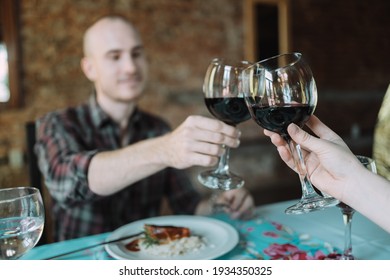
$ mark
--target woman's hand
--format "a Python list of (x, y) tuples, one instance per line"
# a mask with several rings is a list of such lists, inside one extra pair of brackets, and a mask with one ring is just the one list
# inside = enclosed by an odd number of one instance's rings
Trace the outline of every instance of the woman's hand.
[[(350, 150), (344, 141), (337, 134), (324, 124), (315, 116), (311, 116), (306, 125), (309, 127), (316, 136), (311, 135), (294, 124), (289, 125), (288, 132), (293, 141), (300, 145), (303, 151), (305, 162), (310, 179), (314, 185), (322, 191), (331, 195), (338, 199), (342, 199), (344, 190), (351, 178), (352, 174), (356, 173), (356, 169), (364, 169), (356, 157)], [(265, 135), (271, 138), (271, 142), (277, 147), (279, 154), (284, 162), (291, 168), (295, 170), (295, 165), (287, 144), (279, 134), (270, 131), (264, 130)]]

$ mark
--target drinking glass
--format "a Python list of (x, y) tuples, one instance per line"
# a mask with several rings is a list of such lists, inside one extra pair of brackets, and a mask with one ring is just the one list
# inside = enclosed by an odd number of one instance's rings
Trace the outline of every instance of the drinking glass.
[[(294, 160), (301, 184), (302, 196), (299, 202), (287, 208), (284, 213), (291, 214), (300, 214), (322, 209), (326, 207), (334, 206), (339, 202), (332, 197), (317, 193), (310, 181), (308, 177), (304, 160), (300, 146), (293, 142), (288, 134), (287, 129), (289, 124), (294, 123), (302, 128), (314, 111), (317, 103), (317, 90), (314, 78), (311, 70), (309, 66), (304, 60), (301, 53), (289, 53), (276, 56), (266, 59), (254, 64), (243, 71), (243, 75), (245, 98), (252, 117), (258, 125), (268, 130), (273, 131), (281, 135), (287, 142)], [(261, 83), (261, 69), (265, 69), (265, 83)]]
[[(352, 218), (355, 211), (353, 208), (346, 204), (342, 202), (340, 202), (337, 206), (340, 208), (343, 216), (343, 220), (345, 228), (344, 239), (344, 249), (342, 254), (340, 257), (341, 260), (354, 260), (355, 258), (352, 253), (352, 241), (351, 234)], [(372, 158), (364, 156), (357, 155), (357, 157), (362, 164), (369, 170), (375, 173), (377, 173), (376, 164), (374, 160)]]
[(41, 195), (38, 189), (31, 187), (16, 187), (12, 188), (8, 188), (0, 189), (0, 260), (15, 259), (19, 258), (28, 251), (35, 246), (41, 237), (44, 225), (44, 208)]
[[(203, 89), (205, 104), (212, 115), (216, 118), (230, 125), (234, 126), (251, 118), (245, 102), (241, 87), (241, 71), (252, 64), (245, 61), (231, 62), (218, 58), (214, 58), (208, 66), (204, 80)], [(197, 176), (200, 183), (209, 188), (214, 189), (228, 190), (242, 187), (245, 184), (244, 179), (229, 170), (229, 160), (230, 150), (228, 146), (223, 146), (224, 152), (220, 157), (217, 169), (204, 171)]]

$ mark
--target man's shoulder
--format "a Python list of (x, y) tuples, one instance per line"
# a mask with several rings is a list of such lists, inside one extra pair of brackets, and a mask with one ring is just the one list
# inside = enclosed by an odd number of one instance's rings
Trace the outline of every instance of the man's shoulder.
[(65, 123), (69, 121), (73, 122), (80, 118), (80, 116), (87, 114), (88, 114), (87, 106), (84, 104), (80, 104), (80, 105), (72, 107), (63, 108), (51, 111), (46, 113), (37, 119), (37, 124), (41, 124), (40, 125), (48, 123)]
[(49, 113), (57, 114), (60, 115), (73, 114), (76, 112), (80, 113), (82, 112), (89, 111), (91, 110), (89, 104), (86, 102), (73, 106), (69, 106), (64, 108), (60, 108)]

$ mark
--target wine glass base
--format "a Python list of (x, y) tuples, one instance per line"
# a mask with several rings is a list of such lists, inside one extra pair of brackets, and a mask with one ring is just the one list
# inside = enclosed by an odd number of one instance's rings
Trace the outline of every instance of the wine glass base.
[(352, 255), (341, 255), (340, 260), (355, 260), (355, 257)]
[(338, 204), (339, 202), (338, 200), (332, 197), (326, 197), (317, 196), (301, 200), (297, 203), (287, 208), (285, 211), (286, 214), (303, 214), (315, 211), (322, 210), (328, 207), (332, 207)]
[(333, 253), (335, 254), (331, 254), (325, 257), (324, 260), (355, 260), (354, 256), (352, 255), (345, 255), (338, 253), (339, 254)]
[(228, 190), (240, 188), (245, 184), (244, 180), (240, 177), (232, 173), (223, 174), (217, 173), (213, 170), (208, 170), (210, 171), (205, 171), (199, 174), (198, 177), (199, 182), (206, 187), (213, 189)]

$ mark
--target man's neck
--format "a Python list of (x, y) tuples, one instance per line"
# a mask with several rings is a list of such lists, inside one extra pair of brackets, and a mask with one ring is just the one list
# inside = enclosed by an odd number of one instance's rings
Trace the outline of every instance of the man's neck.
[(98, 95), (97, 97), (97, 101), (99, 105), (103, 110), (106, 113), (118, 124), (121, 130), (125, 130), (127, 128), (129, 119), (135, 110), (136, 104), (135, 102), (129, 103), (117, 102), (105, 97), (105, 96)]

